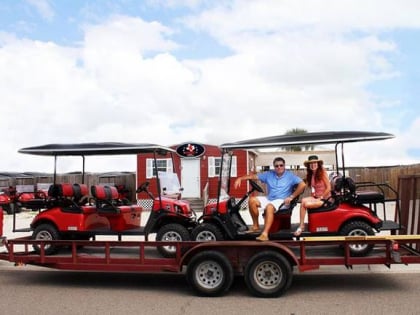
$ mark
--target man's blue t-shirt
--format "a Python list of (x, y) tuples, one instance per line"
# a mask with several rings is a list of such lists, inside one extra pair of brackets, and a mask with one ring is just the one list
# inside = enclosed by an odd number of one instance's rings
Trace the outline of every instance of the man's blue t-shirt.
[(266, 172), (260, 173), (258, 175), (259, 180), (267, 185), (268, 194), (267, 195), (268, 200), (283, 199), (287, 198), (289, 196), (293, 193), (293, 186), (299, 184), (303, 180), (297, 176), (293, 173), (287, 170), (279, 177), (274, 170), (271, 170)]

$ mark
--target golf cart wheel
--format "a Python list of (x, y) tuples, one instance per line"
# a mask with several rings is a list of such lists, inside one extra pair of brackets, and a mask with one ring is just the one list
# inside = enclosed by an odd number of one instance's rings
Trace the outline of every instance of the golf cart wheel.
[(293, 275), (291, 266), (287, 259), (282, 255), (273, 251), (263, 251), (253, 256), (248, 263), (246, 267), (244, 276), (245, 278), (245, 282), (249, 290), (254, 296), (261, 297), (277, 297), (283, 294), (291, 285)]
[(226, 292), (232, 285), (234, 277), (233, 269), (229, 261), (225, 255), (217, 251), (205, 251), (194, 256), (189, 263), (187, 269), (187, 280), (197, 294), (201, 296), (219, 296)]
[[(179, 224), (173, 223), (172, 224), (168, 224), (161, 227), (157, 233), (156, 237), (156, 241), (175, 241), (173, 242), (190, 241), (190, 236), (188, 230), (183, 226)], [(164, 257), (168, 258), (172, 258), (176, 256), (176, 250), (177, 250), (176, 246), (171, 246), (158, 246), (157, 248), (160, 254)]]
[(194, 228), (192, 232), (192, 240), (197, 241), (203, 242), (206, 241), (219, 241), (224, 239), (223, 235), (221, 231), (218, 227), (213, 224), (207, 223), (203, 223)]
[[(32, 235), (32, 240), (45, 241), (56, 240), (60, 239), (59, 233), (55, 227), (50, 224), (42, 224), (38, 226), (37, 226), (34, 231)], [(58, 249), (57, 246), (54, 246), (50, 244), (46, 244), (44, 245), (45, 253), (46, 255), (50, 255), (55, 253)], [(35, 251), (39, 254), (41, 251), (41, 245), (39, 244), (34, 244), (33, 247)]]
[[(365, 236), (374, 235), (375, 233), (372, 227), (368, 224), (362, 221), (353, 221), (344, 225), (340, 231), (340, 235), (345, 236)], [(372, 244), (350, 244), (349, 247), (351, 256), (358, 257), (366, 256), (373, 248), (375, 246)]]

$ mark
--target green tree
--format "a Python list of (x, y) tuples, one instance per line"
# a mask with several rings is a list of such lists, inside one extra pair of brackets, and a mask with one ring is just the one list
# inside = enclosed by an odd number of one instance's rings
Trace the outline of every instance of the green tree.
[[(285, 150), (288, 151), (301, 151), (306, 150), (304, 151), (314, 150), (314, 145), (307, 145), (303, 146), (291, 146), (285, 147)], [(292, 128), (294, 129), (287, 130), (285, 134), (286, 135), (299, 135), (306, 134), (307, 132), (307, 130), (299, 128)]]

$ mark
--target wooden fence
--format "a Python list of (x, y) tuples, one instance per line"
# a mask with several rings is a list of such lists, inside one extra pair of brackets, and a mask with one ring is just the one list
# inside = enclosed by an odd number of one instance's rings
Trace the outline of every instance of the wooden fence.
[(366, 182), (385, 183), (389, 185), (395, 189), (397, 189), (399, 181), (400, 176), (420, 174), (420, 164), (413, 164), (415, 165), (400, 166), (378, 167), (353, 168), (349, 168), (349, 176), (356, 182)]
[[(403, 228), (398, 234), (406, 235), (416, 235), (420, 234), (420, 175), (401, 175), (399, 178), (398, 189), (400, 198), (401, 212), (401, 224)], [(415, 243), (410, 245), (418, 251), (420, 248), (420, 243)]]
[[(376, 167), (352, 167), (348, 168), (348, 176), (352, 178), (355, 182), (371, 182), (387, 184), (397, 191), (400, 176), (413, 175), (420, 175), (420, 164), (412, 164), (414, 165), (398, 166)], [(85, 176), (85, 184), (89, 186), (101, 183), (120, 184), (125, 185), (133, 195), (130, 199), (136, 198), (134, 192), (136, 188), (136, 174), (133, 172), (117, 172), (113, 173), (90, 173)], [(47, 175), (43, 174), (41, 175), (33, 175), (33, 177), (21, 178), (16, 178), (12, 177), (8, 178), (4, 177), (0, 178), (0, 187), (16, 186), (17, 184), (26, 185), (34, 185), (38, 183), (53, 183), (53, 178), (51, 174)], [(81, 173), (57, 174), (57, 182), (82, 183), (82, 177)], [(298, 176), (305, 178), (306, 170), (294, 170)], [(392, 193), (385, 190), (386, 197), (393, 198)]]

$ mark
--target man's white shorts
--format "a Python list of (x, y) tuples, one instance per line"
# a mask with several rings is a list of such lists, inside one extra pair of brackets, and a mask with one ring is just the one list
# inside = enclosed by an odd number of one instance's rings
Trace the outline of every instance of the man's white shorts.
[(282, 199), (268, 200), (267, 197), (263, 196), (257, 196), (257, 197), (260, 202), (262, 210), (263, 209), (265, 209), (268, 204), (272, 204), (276, 210), (284, 203), (284, 199)]

